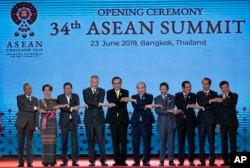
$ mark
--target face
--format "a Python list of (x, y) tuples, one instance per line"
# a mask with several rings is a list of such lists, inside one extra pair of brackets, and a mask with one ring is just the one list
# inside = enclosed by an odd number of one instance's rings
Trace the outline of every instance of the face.
[(114, 89), (116, 90), (120, 90), (121, 88), (121, 86), (122, 84), (120, 79), (114, 79), (112, 83)]
[(204, 91), (208, 91), (210, 89), (210, 85), (208, 80), (202, 80), (202, 87)]
[(90, 83), (92, 88), (95, 89), (97, 88), (99, 83), (99, 79), (97, 78), (91, 78)]
[(24, 90), (25, 95), (30, 96), (32, 92), (32, 86), (30, 85), (25, 85)]
[(189, 83), (185, 83), (185, 85), (186, 86), (182, 87), (183, 91), (185, 94), (189, 94), (191, 91), (191, 84)]
[(163, 85), (160, 87), (160, 91), (162, 95), (166, 95), (168, 91), (168, 90), (167, 86)]
[(143, 83), (139, 83), (137, 86), (137, 91), (139, 95), (144, 95), (146, 92), (146, 88), (144, 84)]
[(71, 95), (72, 91), (72, 89), (70, 85), (65, 85), (64, 88), (64, 92), (67, 96)]
[(221, 86), (221, 90), (223, 94), (227, 94), (229, 91), (229, 86), (226, 84), (225, 84)]
[(45, 97), (51, 97), (51, 92), (52, 92), (48, 86), (46, 86), (43, 91)]

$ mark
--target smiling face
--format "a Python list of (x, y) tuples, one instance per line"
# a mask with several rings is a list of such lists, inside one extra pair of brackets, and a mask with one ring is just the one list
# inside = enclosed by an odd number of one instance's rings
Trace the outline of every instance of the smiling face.
[(64, 92), (67, 96), (71, 95), (72, 91), (72, 89), (71, 85), (65, 85), (64, 88)]
[(139, 95), (144, 95), (146, 92), (146, 87), (144, 83), (140, 82), (137, 84), (137, 91)]
[(191, 84), (189, 83), (185, 83), (183, 87), (182, 88), (182, 89), (185, 94), (189, 94), (191, 91)]
[(202, 79), (202, 87), (204, 91), (208, 91), (209, 90), (211, 85), (209, 81), (209, 80), (204, 79), (203, 81)]
[(162, 95), (167, 95), (168, 89), (169, 88), (165, 85), (163, 85), (160, 87), (160, 91)]
[(99, 83), (99, 79), (95, 77), (92, 77), (90, 80), (90, 82), (91, 88), (96, 89), (97, 88)]
[(122, 83), (120, 79), (114, 79), (112, 82), (113, 88), (116, 90), (120, 90), (121, 88)]
[(23, 89), (24, 89), (24, 91), (25, 95), (30, 96), (32, 92), (32, 86), (28, 84), (26, 85), (25, 85)]
[(47, 87), (44, 87), (43, 93), (46, 98), (50, 98), (51, 96), (52, 91), (51, 90), (49, 86), (45, 86)]

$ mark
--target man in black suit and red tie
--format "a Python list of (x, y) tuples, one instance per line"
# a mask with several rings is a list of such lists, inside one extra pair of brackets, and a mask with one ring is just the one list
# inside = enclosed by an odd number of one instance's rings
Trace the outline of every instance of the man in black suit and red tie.
[(17, 96), (17, 103), (18, 109), (17, 118), (15, 124), (15, 125), (17, 129), (18, 149), (18, 161), (19, 163), (18, 167), (24, 167), (23, 153), (24, 151), (24, 139), (26, 139), (26, 156), (27, 166), (29, 167), (33, 167), (33, 164), (32, 166), (34, 156), (33, 153), (33, 147), (32, 149), (33, 143), (33, 135), (36, 130), (37, 130), (38, 126), (38, 99), (30, 94), (32, 94), (32, 85), (29, 83), (25, 83), (23, 86), (24, 94), (20, 95)]
[(188, 81), (183, 81), (182, 84), (182, 92), (176, 93), (175, 98), (175, 103), (178, 110), (178, 114), (176, 114), (177, 131), (178, 135), (178, 154), (179, 166), (183, 166), (185, 154), (185, 140), (187, 135), (188, 145), (188, 155), (189, 165), (191, 166), (195, 166), (194, 161), (194, 153), (195, 147), (194, 143), (195, 131), (196, 121), (196, 117), (194, 109), (196, 105), (196, 96), (195, 94), (191, 92), (191, 83)]
[(72, 84), (68, 82), (67, 82), (63, 84), (64, 93), (58, 96), (57, 99), (57, 104), (65, 104), (65, 107), (61, 108), (60, 107), (60, 112), (59, 125), (61, 129), (61, 133), (62, 143), (61, 142), (62, 147), (61, 152), (62, 161), (63, 163), (59, 166), (67, 166), (68, 164), (67, 150), (68, 142), (68, 136), (69, 132), (71, 133), (71, 137), (72, 155), (72, 166), (79, 166), (78, 161), (79, 156), (78, 139), (78, 125), (80, 122), (80, 116), (78, 111), (80, 107), (80, 103), (78, 94), (72, 93)]
[(216, 112), (216, 128), (220, 130), (221, 134), (221, 138), (222, 156), (224, 163), (220, 166), (229, 166), (230, 164), (229, 160), (228, 147), (228, 134), (229, 136), (231, 152), (236, 152), (237, 150), (237, 129), (239, 125), (236, 108), (237, 103), (238, 99), (238, 94), (236, 93), (231, 92), (229, 86), (229, 82), (225, 81), (221, 81), (219, 85), (222, 92), (218, 97), (210, 100), (210, 102), (214, 102), (218, 104)]
[(94, 147), (95, 141), (96, 140), (99, 147), (101, 165), (104, 166), (109, 166), (106, 162), (105, 147), (105, 123), (104, 112), (102, 107), (108, 105), (104, 103), (103, 103), (105, 95), (105, 90), (99, 87), (98, 88), (99, 82), (99, 77), (95, 75), (92, 75), (90, 79), (90, 84), (91, 86), (83, 90), (83, 96), (84, 100), (88, 107), (85, 109), (84, 120), (86, 131), (88, 144), (89, 158), (89, 162), (90, 162), (89, 166), (95, 166), (95, 160), (96, 160)]
[(108, 109), (106, 117), (106, 121), (110, 126), (114, 154), (114, 158), (115, 164), (114, 162), (113, 166), (127, 166), (126, 160), (127, 158), (127, 128), (129, 123), (129, 119), (127, 107), (127, 104), (130, 100), (129, 95), (129, 91), (121, 88), (122, 84), (122, 79), (119, 77), (114, 77), (112, 80), (113, 89), (107, 91), (107, 93)]
[(215, 125), (215, 115), (216, 103), (209, 102), (211, 101), (209, 100), (217, 97), (217, 92), (214, 91), (210, 89), (211, 83), (211, 79), (205, 77), (205, 78), (202, 79), (202, 90), (198, 92), (197, 93), (197, 99), (198, 105), (195, 107), (199, 109), (197, 117), (197, 122), (199, 138), (200, 154), (200, 164), (197, 165), (200, 166), (204, 166), (206, 165), (204, 153), (205, 139), (206, 135), (207, 136), (209, 145), (209, 166), (218, 166), (214, 163), (215, 161), (215, 151), (214, 147)]
[(152, 125), (155, 121), (155, 119), (151, 110), (152, 108), (159, 107), (163, 107), (160, 105), (156, 105), (152, 104), (153, 102), (153, 95), (151, 94), (146, 93), (146, 86), (144, 82), (140, 82), (136, 85), (138, 94), (133, 95), (131, 101), (132, 101), (132, 105), (134, 109), (131, 119), (132, 131), (132, 138), (133, 156), (134, 164), (133, 162), (132, 166), (139, 166), (140, 164), (140, 152), (139, 154), (140, 147), (140, 143), (142, 137), (143, 147), (143, 166), (150, 166), (151, 143), (152, 129)]

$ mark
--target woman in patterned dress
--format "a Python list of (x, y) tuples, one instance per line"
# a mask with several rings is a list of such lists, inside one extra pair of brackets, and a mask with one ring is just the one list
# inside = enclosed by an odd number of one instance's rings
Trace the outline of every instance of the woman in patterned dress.
[(51, 166), (55, 166), (56, 164), (56, 146), (57, 128), (56, 113), (56, 109), (63, 107), (65, 107), (65, 105), (57, 105), (56, 100), (56, 99), (51, 98), (52, 88), (53, 87), (49, 84), (45, 84), (44, 86), (43, 84), (42, 90), (44, 94), (44, 98), (40, 100), (40, 107), (39, 111), (41, 114), (41, 128), (42, 148), (42, 164), (46, 167), (50, 165)]

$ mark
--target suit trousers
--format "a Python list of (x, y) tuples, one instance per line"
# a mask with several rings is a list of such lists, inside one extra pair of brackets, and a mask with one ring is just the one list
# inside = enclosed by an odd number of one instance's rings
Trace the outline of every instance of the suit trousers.
[(174, 157), (174, 140), (175, 128), (161, 127), (159, 126), (158, 130), (160, 135), (160, 154), (159, 156), (160, 162), (164, 162), (166, 150), (166, 142), (168, 146), (168, 157), (169, 161), (173, 161)]
[(237, 132), (237, 126), (222, 126), (220, 130), (221, 134), (221, 141), (222, 153), (222, 157), (224, 161), (225, 162), (229, 162), (228, 145), (228, 133), (229, 135), (229, 136), (231, 152), (236, 152), (237, 150), (237, 148), (236, 144), (237, 144), (236, 140)]
[(148, 163), (150, 162), (151, 146), (151, 141), (152, 129), (152, 125), (147, 126), (140, 122), (137, 126), (133, 126), (132, 129), (132, 137), (133, 155), (133, 159), (135, 163), (139, 163), (140, 161), (140, 143), (142, 137), (143, 147), (143, 163)]
[(32, 164), (34, 158), (33, 151), (33, 136), (34, 130), (32, 130), (31, 131), (29, 121), (26, 126), (23, 128), (17, 127), (18, 145), (18, 160), (19, 164), (24, 164), (23, 156), (24, 150), (24, 142), (26, 138), (26, 160), (28, 164)]
[(105, 147), (105, 125), (104, 123), (102, 124), (99, 123), (95, 120), (94, 119), (92, 123), (87, 123), (85, 124), (87, 136), (88, 143), (89, 161), (92, 163), (94, 163), (96, 159), (95, 154), (94, 148), (95, 140), (96, 139), (99, 147), (100, 155), (100, 161), (103, 162), (101, 163), (106, 162)]
[(184, 123), (183, 123), (179, 126), (177, 130), (178, 136), (178, 159), (180, 163), (182, 163), (184, 162), (185, 154), (185, 141), (187, 135), (188, 145), (188, 158), (189, 162), (194, 162), (194, 150), (195, 150), (194, 146), (195, 129), (195, 125), (192, 125), (188, 124), (184, 119)]
[(122, 124), (117, 122), (116, 124), (112, 123), (111, 125), (110, 123), (110, 128), (111, 132), (112, 140), (113, 145), (114, 159), (116, 163), (121, 163), (126, 162), (127, 156), (127, 129), (128, 125), (126, 124)]
[(200, 155), (199, 154), (200, 161), (201, 163), (205, 163), (204, 149), (205, 143), (205, 138), (207, 134), (209, 146), (209, 161), (210, 163), (214, 163), (215, 159), (215, 152), (214, 143), (215, 129), (215, 125), (213, 124), (199, 123), (201, 124), (198, 124), (199, 143)]
[(72, 155), (72, 161), (74, 162), (78, 162), (79, 156), (78, 139), (78, 125), (75, 125), (71, 119), (66, 127), (61, 127), (62, 149), (61, 158), (62, 156), (62, 161), (65, 163), (67, 163), (68, 159), (67, 155), (68, 137), (69, 132), (71, 133), (71, 137)]

